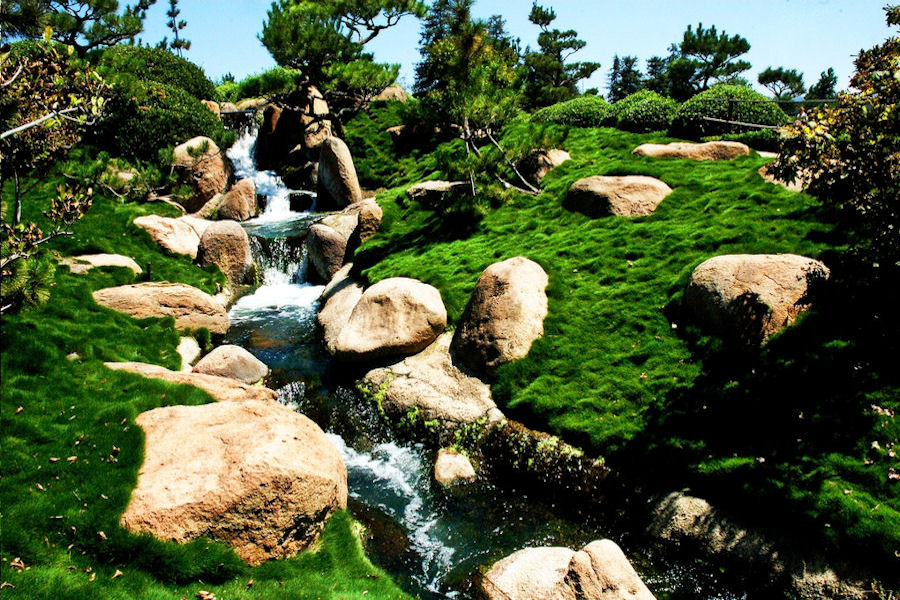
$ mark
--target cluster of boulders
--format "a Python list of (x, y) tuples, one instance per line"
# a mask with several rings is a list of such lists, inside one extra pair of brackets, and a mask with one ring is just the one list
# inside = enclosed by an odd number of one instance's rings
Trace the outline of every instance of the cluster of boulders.
[(330, 281), (344, 265), (348, 263), (356, 248), (364, 241), (370, 238), (379, 228), (383, 214), (382, 209), (372, 197), (349, 205), (341, 211), (327, 216), (311, 226), (307, 232), (306, 245), (310, 263), (313, 268), (313, 276), (323, 281)]
[(242, 221), (256, 216), (259, 211), (255, 186), (251, 179), (244, 179), (237, 182), (229, 189), (231, 174), (228, 162), (214, 141), (207, 137), (199, 136), (178, 145), (174, 151), (174, 166), (178, 171), (182, 180), (189, 184), (193, 193), (189, 198), (183, 200), (184, 209), (199, 218), (212, 220), (227, 219)]

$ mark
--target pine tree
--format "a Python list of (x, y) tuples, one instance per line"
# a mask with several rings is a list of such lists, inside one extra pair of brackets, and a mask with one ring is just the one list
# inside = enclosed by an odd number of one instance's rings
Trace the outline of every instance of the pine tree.
[(774, 68), (769, 67), (758, 74), (758, 82), (772, 92), (773, 96), (776, 100), (791, 100), (805, 93), (806, 89), (803, 79), (803, 75), (795, 69), (787, 69), (783, 67)]
[(837, 81), (837, 77), (832, 67), (828, 67), (827, 71), (822, 72), (819, 79), (816, 84), (812, 85), (806, 95), (806, 100), (821, 99), (831, 99), (836, 97), (837, 93), (836, 89)]
[(182, 50), (189, 50), (191, 46), (191, 41), (180, 37), (179, 32), (185, 28), (187, 24), (185, 20), (176, 20), (180, 13), (178, 6), (178, 0), (169, 0), (170, 7), (166, 14), (169, 19), (167, 23), (168, 27), (173, 31), (173, 41), (167, 46), (179, 56), (183, 56)]
[(638, 91), (644, 87), (643, 76), (639, 69), (636, 68), (638, 58), (634, 56), (625, 56), (620, 59), (616, 54), (608, 78), (608, 101), (615, 102), (625, 97)]

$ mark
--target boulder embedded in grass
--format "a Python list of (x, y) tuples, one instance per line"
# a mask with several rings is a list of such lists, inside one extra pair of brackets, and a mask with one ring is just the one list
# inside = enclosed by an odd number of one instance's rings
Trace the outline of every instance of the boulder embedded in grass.
[(562, 149), (534, 150), (519, 161), (517, 167), (520, 173), (534, 185), (539, 185), (548, 172), (554, 168), (571, 159), (569, 153)]
[(232, 378), (247, 384), (255, 384), (267, 375), (269, 370), (265, 364), (244, 348), (233, 345), (223, 345), (214, 349), (200, 360), (193, 368), (192, 372)]
[(82, 255), (63, 258), (60, 263), (69, 267), (72, 274), (84, 274), (93, 268), (98, 267), (118, 267), (131, 269), (136, 276), (143, 272), (140, 266), (130, 257), (117, 254), (94, 254), (90, 255)]
[(170, 383), (191, 385), (202, 389), (219, 402), (240, 402), (252, 400), (267, 401), (277, 401), (277, 393), (265, 387), (246, 384), (233, 378), (183, 371), (172, 371), (156, 365), (136, 362), (108, 362), (104, 365), (113, 370), (120, 370), (134, 373), (149, 378), (161, 379)]
[(134, 219), (134, 225), (146, 231), (156, 243), (173, 253), (185, 255), (196, 258), (200, 237), (195, 229), (188, 223), (180, 219), (164, 217), (157, 215), (146, 215)]
[(445, 204), (445, 199), (451, 194), (467, 188), (470, 184), (464, 181), (459, 181), (453, 182), (438, 180), (429, 180), (412, 185), (406, 191), (408, 198), (419, 203), (423, 208), (430, 209), (437, 209), (441, 207)]
[(202, 536), (230, 545), (240, 558), (254, 566), (269, 559), (290, 557), (315, 541), (333, 511), (347, 507), (347, 471), (338, 451), (315, 422), (276, 402), (246, 401), (157, 408), (140, 414), (135, 421), (145, 432), (145, 455), (134, 492), (120, 521), (125, 528), (135, 533), (148, 533), (165, 540), (185, 542)]
[(190, 212), (196, 211), (217, 194), (224, 193), (228, 182), (228, 170), (221, 151), (212, 139), (202, 136), (198, 136), (176, 147), (174, 151), (175, 166), (183, 169), (186, 181), (190, 184), (194, 192), (194, 196), (185, 202), (185, 208)]
[(704, 161), (709, 160), (729, 160), (750, 154), (750, 149), (746, 144), (730, 141), (713, 141), (702, 143), (676, 142), (666, 144), (642, 144), (633, 151), (635, 155), (659, 158), (667, 158), (684, 159)]
[(253, 259), (248, 236), (243, 227), (235, 221), (217, 221), (207, 227), (200, 240), (197, 256), (197, 261), (200, 266), (216, 265), (224, 272), (230, 283), (235, 284), (242, 284), (247, 282), (253, 271)]
[(98, 304), (130, 315), (139, 319), (151, 317), (173, 317), (177, 329), (192, 329), (205, 328), (214, 334), (225, 334), (229, 326), (229, 318), (221, 302), (204, 292), (187, 284), (163, 282), (148, 282), (101, 289), (93, 292), (93, 297)]
[(563, 202), (565, 208), (594, 217), (613, 215), (630, 217), (647, 216), (653, 213), (661, 201), (673, 191), (668, 185), (657, 179), (645, 176), (594, 176), (578, 180), (571, 185)]

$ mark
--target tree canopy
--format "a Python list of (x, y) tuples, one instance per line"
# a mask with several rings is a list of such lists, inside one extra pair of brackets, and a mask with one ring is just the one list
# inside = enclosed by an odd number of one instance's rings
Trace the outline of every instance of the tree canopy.
[(608, 77), (608, 101), (615, 102), (624, 98), (644, 88), (643, 75), (637, 67), (638, 58), (634, 56), (624, 56), (620, 58), (618, 55), (614, 55), (613, 62)]
[(116, 0), (45, 0), (39, 18), (41, 23), (50, 26), (53, 30), (53, 39), (64, 44), (74, 47), (79, 56), (83, 56), (90, 50), (110, 46), (132, 39), (142, 31), (146, 12), (157, 0), (138, 0), (134, 4), (125, 6), (120, 11), (120, 3)]
[(818, 81), (810, 87), (806, 95), (806, 100), (823, 99), (828, 99), (835, 98), (837, 94), (836, 88), (837, 82), (837, 77), (832, 67), (829, 67), (827, 70), (822, 72)]
[(783, 67), (774, 68), (769, 67), (758, 74), (758, 82), (769, 90), (773, 95), (776, 100), (790, 100), (802, 95), (807, 91), (803, 80), (803, 75), (795, 69), (787, 69)]
[(528, 106), (534, 108), (546, 106), (573, 98), (578, 94), (577, 83), (589, 77), (600, 67), (600, 63), (592, 62), (579, 62), (565, 63), (569, 58), (586, 46), (586, 41), (577, 38), (577, 32), (573, 30), (550, 29), (550, 25), (556, 18), (556, 13), (552, 9), (543, 7), (535, 2), (529, 15), (529, 20), (540, 28), (538, 39), (539, 52), (528, 50), (524, 57), (526, 76), (525, 96)]

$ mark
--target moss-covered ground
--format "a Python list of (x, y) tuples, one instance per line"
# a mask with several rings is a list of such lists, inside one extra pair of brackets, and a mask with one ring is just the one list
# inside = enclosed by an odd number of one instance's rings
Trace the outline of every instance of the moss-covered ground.
[[(507, 414), (599, 454), (632, 485), (660, 493), (687, 486), (746, 517), (789, 527), (796, 537), (844, 556), (864, 556), (883, 567), (891, 565), (900, 542), (900, 497), (897, 492), (896, 421), (900, 383), (886, 356), (897, 356), (896, 322), (869, 327), (844, 295), (824, 290), (817, 308), (761, 350), (738, 349), (706, 335), (681, 314), (681, 295), (692, 269), (711, 256), (733, 253), (792, 253), (821, 258), (829, 265), (837, 264), (845, 242), (834, 221), (813, 198), (764, 182), (756, 172), (767, 160), (754, 154), (731, 161), (711, 162), (654, 159), (630, 154), (639, 143), (668, 141), (659, 134), (636, 135), (607, 128), (570, 129), (563, 144), (573, 158), (547, 175), (540, 196), (518, 195), (467, 224), (407, 202), (402, 185), (377, 196), (385, 214), (381, 232), (358, 250), (355, 264), (371, 282), (392, 276), (415, 277), (440, 289), (451, 323), (458, 319), (483, 268), (518, 254), (539, 262), (549, 275), (549, 309), (543, 337), (535, 342), (526, 358), (500, 368), (493, 388), (495, 399)], [(674, 189), (649, 218), (592, 218), (561, 208), (567, 188), (580, 177), (603, 175), (647, 175), (661, 179)], [(390, 186), (409, 179), (387, 168), (403, 164), (396, 150), (384, 145), (377, 151), (355, 151), (363, 173), (390, 173), (390, 177), (373, 185)], [(360, 139), (377, 140), (383, 120), (369, 116), (351, 123), (347, 130)], [(506, 138), (522, 137), (530, 124), (515, 125)]]
[[(181, 365), (175, 348), (179, 340), (172, 318), (137, 320), (96, 305), (90, 294), (94, 290), (135, 280), (128, 269), (94, 269), (85, 275), (74, 275), (59, 266), (48, 303), (2, 318), (1, 369), (0, 508), (2, 512), (2, 544), (0, 570), (3, 598), (195, 598), (202, 589), (220, 598), (398, 598), (406, 596), (365, 557), (348, 513), (339, 512), (328, 523), (316, 549), (250, 569), (227, 546), (205, 540), (179, 545), (129, 533), (117, 524), (135, 484), (143, 456), (143, 433), (133, 422), (140, 412), (163, 405), (209, 403), (212, 398), (192, 386), (178, 386), (104, 368), (103, 361), (145, 361), (174, 369)], [(75, 236), (57, 239), (45, 246), (62, 255), (109, 251), (134, 257), (140, 265), (151, 264), (151, 279), (184, 282), (213, 293), (225, 280), (220, 271), (199, 269), (188, 258), (164, 253), (144, 232), (129, 224), (135, 217), (152, 212), (169, 215), (173, 209), (162, 204), (137, 204), (99, 195), (85, 218), (74, 227)], [(24, 220), (40, 220), (58, 175), (31, 190), (24, 201)]]

